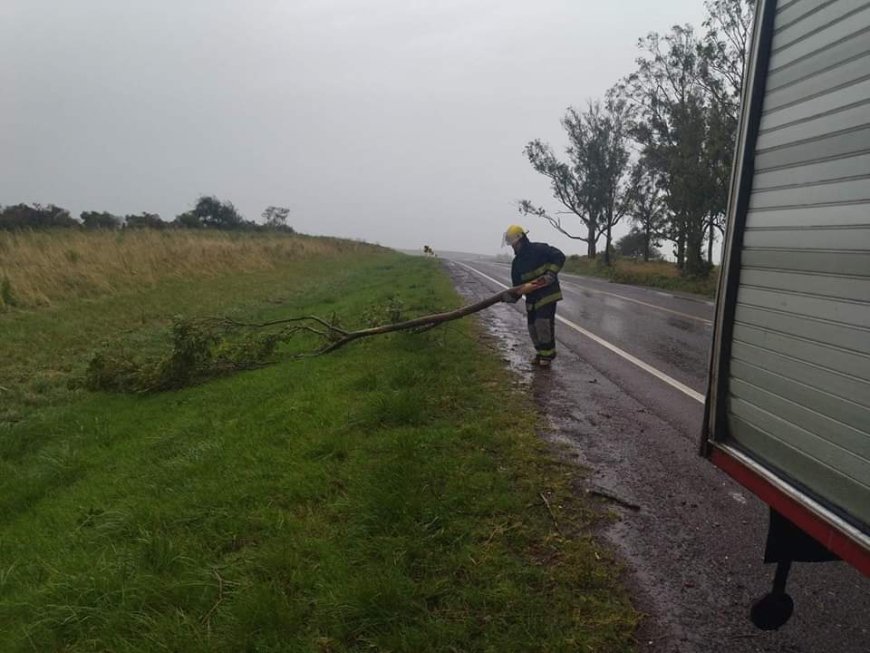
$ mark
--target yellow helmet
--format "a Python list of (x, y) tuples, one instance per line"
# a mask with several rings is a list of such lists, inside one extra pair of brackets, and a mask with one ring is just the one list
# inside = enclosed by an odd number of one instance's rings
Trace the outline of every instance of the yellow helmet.
[(521, 226), (513, 224), (508, 227), (503, 236), (503, 241), (505, 245), (513, 245), (527, 234), (529, 232)]

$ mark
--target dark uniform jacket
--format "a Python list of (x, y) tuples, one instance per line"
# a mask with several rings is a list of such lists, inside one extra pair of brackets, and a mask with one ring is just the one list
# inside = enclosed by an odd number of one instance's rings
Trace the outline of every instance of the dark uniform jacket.
[[(527, 242), (519, 251), (514, 258), (512, 264), (512, 285), (516, 286), (536, 279), (547, 272), (558, 273), (561, 269), (565, 261), (565, 255), (558, 249), (545, 243)], [(526, 305), (527, 311), (532, 311), (562, 299), (558, 279), (551, 284), (538, 289), (526, 295)]]

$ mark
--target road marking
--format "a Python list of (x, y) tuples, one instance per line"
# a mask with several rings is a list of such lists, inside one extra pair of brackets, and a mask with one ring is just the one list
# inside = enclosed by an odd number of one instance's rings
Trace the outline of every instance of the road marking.
[[(569, 273), (564, 273), (560, 281), (563, 286), (574, 286), (588, 292), (597, 293), (614, 297), (623, 300), (639, 304), (651, 308), (676, 315), (685, 318), (701, 322), (708, 325), (712, 325), (712, 321), (708, 319), (678, 311), (666, 308), (616, 293), (596, 289), (581, 285), (575, 282), (568, 281), (565, 279), (574, 276)], [(672, 298), (676, 298), (676, 296), (669, 293), (653, 290), (654, 293), (660, 295)], [(713, 306), (712, 302), (702, 301), (706, 305)]]
[[(659, 306), (639, 300), (615, 293), (591, 288), (567, 281), (564, 277), (560, 280), (562, 285), (571, 286), (575, 286), (589, 292), (597, 293), (614, 297), (626, 301), (631, 302), (688, 319), (698, 321), (708, 325), (712, 325), (712, 321), (704, 318)], [(659, 294), (666, 294), (664, 293), (656, 293)]]
[[(693, 399), (703, 404), (705, 400), (705, 396), (629, 353), (569, 320), (557, 314), (556, 319), (643, 370)], [(510, 287), (469, 265), (458, 261), (453, 262), (465, 267), (500, 287), (506, 289)]]

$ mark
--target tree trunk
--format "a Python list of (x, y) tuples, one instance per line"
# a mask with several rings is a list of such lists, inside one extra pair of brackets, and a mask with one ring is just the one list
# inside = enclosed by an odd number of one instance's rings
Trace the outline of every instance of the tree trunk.
[(643, 258), (644, 262), (648, 262), (650, 257), (650, 246), (651, 236), (649, 223), (644, 224), (644, 243)]
[(593, 222), (590, 220), (587, 224), (587, 254), (588, 258), (592, 259), (596, 258), (597, 252), (597, 239), (598, 235), (597, 230), (597, 222)]
[(612, 226), (608, 225), (606, 231), (606, 238), (604, 258), (604, 264), (609, 267), (611, 264), (610, 252), (611, 248), (611, 227)]
[(704, 235), (703, 222), (697, 221), (687, 229), (685, 249), (685, 258), (684, 275), (690, 277), (699, 277), (706, 276), (706, 267), (703, 260), (703, 247)]
[(677, 237), (677, 245), (676, 256), (677, 260), (676, 264), (678, 269), (682, 271), (685, 269), (685, 247), (686, 243), (685, 238), (685, 234), (681, 231)]
[(709, 232), (708, 236), (707, 253), (707, 261), (710, 266), (712, 266), (712, 259), (713, 249), (715, 234), (715, 230), (713, 221), (713, 217), (711, 215), (708, 227)]

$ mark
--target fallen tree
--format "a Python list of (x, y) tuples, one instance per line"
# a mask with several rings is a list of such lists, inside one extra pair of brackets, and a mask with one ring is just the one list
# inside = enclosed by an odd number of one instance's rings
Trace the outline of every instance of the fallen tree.
[(144, 393), (176, 389), (234, 372), (262, 367), (274, 362), (273, 355), (280, 344), (289, 342), (299, 335), (312, 335), (316, 337), (315, 345), (311, 350), (296, 352), (290, 357), (297, 359), (319, 356), (333, 352), (356, 340), (402, 331), (421, 333), (443, 324), (477, 313), (502, 302), (512, 303), (539, 286), (539, 282), (532, 282), (504, 290), (483, 300), (452, 310), (357, 330), (344, 329), (334, 315), (331, 321), (315, 315), (294, 317), (264, 322), (244, 322), (225, 317), (212, 317), (174, 320), (171, 332), (172, 346), (168, 353), (155, 359), (147, 359), (118, 347), (108, 348), (92, 357), (86, 373), (84, 384), (88, 389), (121, 392)]

